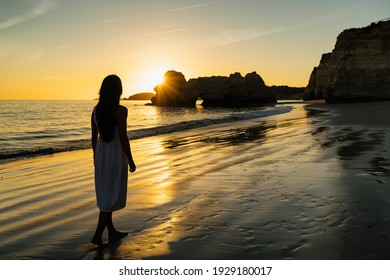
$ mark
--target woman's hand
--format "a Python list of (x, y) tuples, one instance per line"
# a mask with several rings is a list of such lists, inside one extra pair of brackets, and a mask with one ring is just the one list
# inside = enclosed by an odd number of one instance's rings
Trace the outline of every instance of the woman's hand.
[(128, 162), (129, 166), (129, 171), (132, 173), (136, 171), (136, 166), (133, 160), (132, 160)]

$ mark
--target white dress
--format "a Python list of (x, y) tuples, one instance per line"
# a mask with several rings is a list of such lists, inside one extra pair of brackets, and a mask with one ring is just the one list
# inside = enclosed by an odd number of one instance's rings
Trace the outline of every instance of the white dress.
[[(117, 125), (114, 130), (114, 138), (108, 142), (104, 142), (99, 135), (97, 142), (94, 164), (95, 164), (95, 185), (97, 205), (101, 212), (112, 212), (124, 208), (126, 205), (128, 176), (128, 160), (126, 155), (123, 150), (119, 136), (119, 129)], [(94, 120), (97, 126), (96, 111), (96, 106), (93, 113), (94, 115)]]

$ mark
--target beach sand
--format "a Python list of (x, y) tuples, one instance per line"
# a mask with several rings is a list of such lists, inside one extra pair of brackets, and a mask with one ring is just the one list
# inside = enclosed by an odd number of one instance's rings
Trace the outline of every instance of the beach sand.
[(94, 232), (98, 215), (95, 200), (92, 154), (90, 150), (67, 152), (0, 164), (0, 259), (288, 259), (308, 260), (315, 259), (390, 259), (390, 147), (389, 102), (377, 103), (338, 105), (316, 104), (312, 105), (296, 104), (290, 113), (264, 118), (217, 125), (131, 141), (132, 149), (138, 170), (129, 176), (127, 207), (112, 214), (118, 230), (129, 231), (129, 236), (98, 250), (89, 242)]

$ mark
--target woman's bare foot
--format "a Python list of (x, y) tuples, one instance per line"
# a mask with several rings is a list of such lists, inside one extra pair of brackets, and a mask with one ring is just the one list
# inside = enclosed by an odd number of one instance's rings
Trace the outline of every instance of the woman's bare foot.
[(124, 232), (116, 231), (112, 233), (109, 233), (109, 237), (108, 238), (109, 242), (111, 242), (119, 240), (127, 236), (128, 234), (128, 232)]
[(91, 241), (91, 243), (92, 243), (98, 246), (98, 247), (102, 247), (103, 245), (103, 241), (101, 237), (93, 237)]

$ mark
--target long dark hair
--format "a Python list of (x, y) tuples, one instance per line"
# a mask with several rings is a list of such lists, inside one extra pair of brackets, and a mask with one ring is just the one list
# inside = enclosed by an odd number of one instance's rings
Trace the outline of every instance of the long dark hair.
[(112, 140), (114, 136), (114, 132), (115, 126), (119, 123), (115, 114), (119, 106), (120, 97), (122, 93), (122, 85), (121, 81), (119, 77), (115, 75), (108, 75), (103, 81), (100, 89), (99, 96), (100, 94), (99, 101), (96, 108), (96, 115), (97, 123), (99, 130), (100, 138), (105, 142)]

